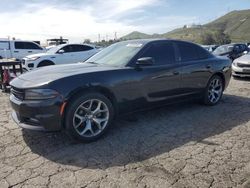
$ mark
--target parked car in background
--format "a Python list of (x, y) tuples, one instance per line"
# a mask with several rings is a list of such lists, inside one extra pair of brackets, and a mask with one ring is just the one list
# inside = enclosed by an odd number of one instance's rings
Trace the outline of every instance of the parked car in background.
[(8, 40), (3, 39), (5, 40), (0, 40), (0, 59), (5, 58), (14, 58), (18, 60), (20, 60), (26, 56), (33, 54), (45, 52), (46, 50), (36, 43), (31, 41), (12, 40)]
[(241, 56), (241, 57), (234, 60), (232, 66), (233, 73), (232, 71), (232, 73), (234, 77), (250, 77), (250, 54), (245, 54), (247, 55)]
[(217, 47), (213, 53), (215, 55), (221, 56), (225, 56), (231, 59), (232, 61), (237, 58), (249, 52), (249, 49), (247, 45), (245, 44), (229, 44), (220, 46), (218, 48)]
[(211, 53), (219, 46), (217, 45), (201, 45), (202, 47)]
[(86, 61), (81, 63), (47, 67), (29, 72), (14, 79), (11, 83), (11, 94), (10, 99), (13, 110), (13, 118), (21, 127), (36, 130), (48, 130), (53, 131), (65, 129), (70, 135), (82, 141), (92, 141), (102, 136), (111, 124), (114, 117), (140, 110), (184, 100), (199, 99), (206, 105), (217, 105), (221, 98), (224, 90), (228, 85), (231, 75), (231, 62), (226, 58), (218, 58), (213, 55), (198, 45), (188, 42), (175, 40), (153, 39), (141, 40), (125, 41), (114, 44), (104, 49)]
[(87, 60), (88, 58), (92, 56), (99, 51), (98, 49), (93, 46), (84, 44), (64, 44), (56, 46), (50, 49), (45, 53), (36, 54), (28, 56), (22, 59), (22, 63), (25, 70), (29, 71), (34, 69), (37, 68), (52, 65), (60, 65), (64, 64), (75, 63)]

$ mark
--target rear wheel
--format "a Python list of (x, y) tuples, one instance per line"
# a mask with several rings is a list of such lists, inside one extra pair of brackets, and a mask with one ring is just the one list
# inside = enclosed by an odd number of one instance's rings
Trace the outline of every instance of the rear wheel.
[(220, 100), (223, 94), (223, 81), (221, 77), (217, 75), (214, 75), (209, 81), (207, 85), (206, 90), (204, 96), (204, 104), (209, 105), (216, 105)]
[(53, 62), (49, 61), (43, 61), (39, 63), (37, 67), (42, 67), (46, 66), (55, 65)]
[(81, 141), (85, 142), (94, 141), (100, 137), (106, 132), (112, 121), (114, 116), (113, 106), (109, 99), (102, 95), (98, 93), (88, 93), (76, 98), (72, 102), (67, 109), (66, 114), (65, 123), (66, 121), (66, 131), (73, 137)]

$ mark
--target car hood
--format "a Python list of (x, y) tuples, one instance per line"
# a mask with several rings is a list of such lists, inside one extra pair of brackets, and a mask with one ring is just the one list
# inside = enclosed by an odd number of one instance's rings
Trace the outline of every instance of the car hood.
[(49, 66), (40, 68), (23, 74), (19, 76), (11, 81), (10, 85), (19, 88), (32, 88), (42, 86), (48, 84), (53, 81), (63, 78), (67, 77), (81, 74), (97, 72), (118, 69), (118, 67), (104, 66), (86, 63), (75, 63), (77, 64), (57, 65)]
[(37, 53), (39, 54), (34, 54), (26, 56), (25, 58), (28, 58), (39, 57), (52, 56), (53, 54), (53, 56), (56, 54), (42, 53)]
[(246, 64), (250, 64), (250, 55), (243, 55), (245, 56), (241, 56), (241, 57), (234, 60), (237, 62), (238, 62)]

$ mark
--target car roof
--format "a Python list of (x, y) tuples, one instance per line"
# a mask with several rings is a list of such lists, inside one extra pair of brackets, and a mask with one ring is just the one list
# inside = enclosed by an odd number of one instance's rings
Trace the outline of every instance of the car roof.
[(195, 43), (188, 41), (181, 40), (175, 39), (159, 38), (150, 38), (148, 39), (138, 39), (123, 41), (126, 42), (141, 43), (145, 45), (145, 44), (153, 42), (157, 42), (157, 41), (159, 42), (164, 41), (179, 42), (185, 42), (193, 44), (195, 44)]
[(56, 47), (60, 48), (64, 47), (68, 45), (83, 45), (93, 47), (95, 46), (88, 44), (83, 43), (85, 44), (70, 43), (68, 44), (61, 44), (54, 47)]

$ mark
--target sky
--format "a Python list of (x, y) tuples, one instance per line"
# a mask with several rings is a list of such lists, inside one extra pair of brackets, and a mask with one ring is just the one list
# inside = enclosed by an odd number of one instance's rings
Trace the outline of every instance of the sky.
[(69, 42), (81, 42), (85, 39), (90, 39), (97, 42), (99, 33), (102, 39), (114, 39), (115, 32), (118, 38), (133, 31), (138, 31), (150, 34), (157, 33), (164, 33), (187, 24), (203, 24), (211, 21), (233, 10), (250, 9), (250, 0), (39, 0), (0, 0), (0, 38), (13, 37), (24, 40), (39, 40), (43, 42), (47, 39), (62, 36), (71, 40)]

